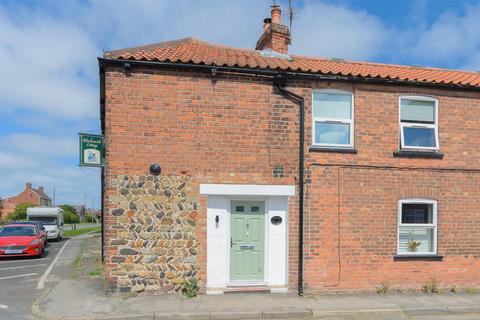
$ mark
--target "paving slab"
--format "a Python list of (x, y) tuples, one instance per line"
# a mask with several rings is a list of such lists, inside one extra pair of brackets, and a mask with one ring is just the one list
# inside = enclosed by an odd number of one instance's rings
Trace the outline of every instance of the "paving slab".
[[(102, 279), (96, 279), (64, 277), (40, 296), (35, 302), (32, 308), (34, 315), (41, 319), (103, 320), (124, 319), (142, 320), (146, 319), (163, 320), (202, 320), (225, 319), (233, 320), (244, 319), (407, 319), (420, 319), (424, 316), (441, 316), (478, 314), (480, 320), (480, 294), (455, 293), (437, 294), (409, 293), (380, 295), (376, 294), (336, 295), (308, 295), (301, 297), (295, 294), (265, 294), (261, 293), (226, 295), (201, 295), (192, 299), (177, 295), (106, 296)], [(64, 260), (73, 261), (70, 253)]]

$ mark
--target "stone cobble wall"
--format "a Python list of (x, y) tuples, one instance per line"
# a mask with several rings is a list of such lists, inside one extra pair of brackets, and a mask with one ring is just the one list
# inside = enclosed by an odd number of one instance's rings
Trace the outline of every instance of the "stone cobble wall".
[(116, 223), (109, 227), (118, 230), (117, 237), (110, 240), (109, 247), (115, 249), (117, 254), (111, 257), (110, 262), (117, 266), (112, 273), (117, 279), (116, 288), (111, 286), (110, 291), (131, 292), (166, 292), (179, 291), (184, 281), (196, 277), (198, 272), (197, 259), (197, 247), (198, 243), (195, 232), (198, 204), (196, 199), (192, 198), (189, 194), (191, 179), (187, 176), (119, 175), (112, 183), (116, 188), (118, 194), (109, 200), (116, 202), (117, 208), (110, 210), (110, 215), (116, 218)]

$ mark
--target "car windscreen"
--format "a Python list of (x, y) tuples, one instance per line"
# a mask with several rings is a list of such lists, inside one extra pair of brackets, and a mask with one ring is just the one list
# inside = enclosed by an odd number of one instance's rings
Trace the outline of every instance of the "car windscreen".
[(45, 225), (57, 225), (57, 218), (53, 217), (35, 217), (35, 220), (40, 222), (44, 224)]
[(36, 235), (36, 231), (34, 227), (24, 226), (6, 226), (0, 229), (0, 237), (5, 236), (34, 236)]
[(25, 223), (25, 224), (32, 223), (30, 224), (34, 224), (40, 229), (44, 229), (44, 223), (38, 221), (34, 221), (30, 220), (26, 222)]

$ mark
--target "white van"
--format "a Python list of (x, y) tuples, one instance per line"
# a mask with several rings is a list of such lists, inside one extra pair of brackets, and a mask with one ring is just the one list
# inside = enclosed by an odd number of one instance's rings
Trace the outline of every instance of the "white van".
[(38, 221), (43, 223), (45, 227), (47, 234), (47, 239), (50, 240), (51, 239), (59, 241), (63, 238), (64, 232), (64, 223), (63, 210), (58, 207), (32, 207), (27, 209), (27, 219), (31, 221)]

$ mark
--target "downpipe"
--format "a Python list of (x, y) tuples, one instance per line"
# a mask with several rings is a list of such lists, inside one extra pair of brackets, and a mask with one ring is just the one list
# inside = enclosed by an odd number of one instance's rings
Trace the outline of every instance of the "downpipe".
[(281, 94), (286, 97), (296, 101), (300, 108), (299, 113), (299, 165), (298, 169), (299, 181), (299, 199), (298, 203), (299, 219), (298, 248), (298, 295), (303, 297), (304, 290), (303, 283), (304, 253), (304, 186), (304, 122), (305, 114), (304, 105), (305, 99), (301, 96), (285, 88), (286, 83), (285, 78), (281, 76), (274, 77), (274, 85)]

